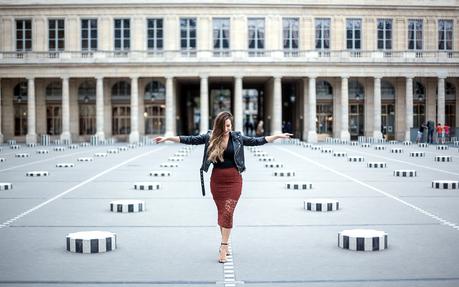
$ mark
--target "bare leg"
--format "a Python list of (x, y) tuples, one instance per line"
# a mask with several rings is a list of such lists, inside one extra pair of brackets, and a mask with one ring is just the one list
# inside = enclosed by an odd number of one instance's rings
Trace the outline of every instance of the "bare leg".
[[(223, 263), (226, 262), (226, 257), (228, 253), (228, 245), (221, 244), (223, 245), (220, 246), (219, 255), (219, 261)], [(220, 228), (222, 235), (221, 243), (228, 243), (230, 235), (232, 229), (231, 228), (227, 228), (221, 227)]]

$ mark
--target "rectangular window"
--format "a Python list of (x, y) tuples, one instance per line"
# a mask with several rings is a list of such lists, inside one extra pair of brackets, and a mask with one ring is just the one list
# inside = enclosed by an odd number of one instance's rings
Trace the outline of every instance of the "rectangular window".
[(180, 46), (182, 51), (182, 55), (187, 56), (196, 56), (197, 38), (197, 22), (196, 18), (180, 18)]
[(120, 51), (126, 51), (130, 50), (130, 19), (115, 19), (114, 22), (114, 44), (115, 50)]
[(230, 18), (213, 18), (213, 40), (214, 56), (229, 56), (230, 40)]
[(346, 40), (347, 44), (346, 46), (348, 50), (360, 50), (361, 48), (361, 40), (362, 20), (360, 19), (347, 19), (346, 22)]
[(264, 56), (265, 40), (265, 22), (264, 18), (248, 18), (248, 42), (249, 56)]
[(82, 19), (81, 22), (81, 49), (84, 51), (94, 51), (98, 49), (98, 26), (97, 19)]
[[(331, 20), (328, 18), (319, 18), (315, 20), (315, 48), (319, 50), (328, 50), (330, 49), (330, 34)], [(325, 52), (320, 52), (320, 56), (325, 56), (329, 55), (329, 51)]]
[(298, 56), (299, 42), (299, 19), (297, 18), (284, 18), (283, 21), (283, 41), (284, 55), (289, 56)]
[(164, 37), (163, 32), (163, 19), (147, 19), (147, 46), (148, 50), (152, 51), (163, 50)]
[(378, 19), (377, 22), (377, 42), (378, 50), (391, 50), (392, 48), (392, 19)]
[(438, 41), (439, 39), (438, 49), (442, 51), (451, 51), (453, 47), (453, 20), (439, 20), (438, 25)]
[(410, 19), (408, 25), (408, 49), (411, 50), (422, 50), (423, 48), (423, 21), (418, 19)]
[(16, 51), (31, 51), (32, 49), (32, 31), (31, 20), (16, 20)]
[(49, 51), (63, 51), (65, 47), (65, 24), (64, 19), (49, 19), (48, 22), (48, 35)]
[(17, 136), (23, 136), (27, 134), (27, 115), (28, 109), (27, 104), (24, 104), (14, 103), (14, 135)]

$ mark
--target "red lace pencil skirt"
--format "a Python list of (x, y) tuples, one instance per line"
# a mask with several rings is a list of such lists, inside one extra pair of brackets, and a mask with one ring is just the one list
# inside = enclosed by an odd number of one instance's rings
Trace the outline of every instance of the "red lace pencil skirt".
[(232, 228), (233, 224), (233, 214), (237, 203), (240, 197), (242, 188), (242, 176), (235, 167), (233, 168), (213, 168), (210, 180), (210, 187), (212, 195), (217, 207), (218, 213), (218, 225), (225, 228)]

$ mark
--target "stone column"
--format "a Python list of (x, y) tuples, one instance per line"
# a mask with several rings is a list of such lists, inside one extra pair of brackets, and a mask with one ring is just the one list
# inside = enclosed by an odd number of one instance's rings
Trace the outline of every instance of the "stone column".
[(234, 130), (243, 132), (243, 119), (242, 98), (242, 89), (243, 91), (242, 77), (240, 76), (236, 76), (235, 79), (235, 85), (234, 89), (235, 93), (234, 100)]
[(443, 126), (445, 123), (445, 78), (443, 77), (439, 77), (438, 80), (438, 94), (437, 103), (438, 107), (437, 118), (437, 123), (441, 123)]
[(165, 110), (166, 118), (166, 125), (165, 136), (167, 137), (174, 136), (175, 134), (174, 124), (176, 119), (175, 116), (174, 110), (175, 110), (174, 104), (173, 93), (173, 77), (169, 76), (166, 79), (166, 112)]
[(273, 92), (273, 113), (272, 120), (272, 130), (271, 134), (277, 134), (282, 132), (282, 96), (281, 81), (281, 77), (276, 76), (274, 79)]
[(405, 99), (405, 140), (409, 141), (410, 139), (410, 129), (413, 125), (413, 79), (412, 77), (408, 77), (406, 78)]
[(28, 101), (28, 123), (27, 121), (28, 126), (27, 130), (26, 141), (27, 144), (32, 143), (36, 143), (37, 141), (36, 126), (36, 114), (35, 93), (35, 87), (34, 78), (28, 78), (28, 97), (27, 95)]
[(373, 137), (378, 139), (382, 139), (381, 124), (381, 78), (379, 77), (375, 77), (374, 80), (374, 85), (373, 114), (374, 118), (373, 119)]
[(348, 94), (348, 78), (348, 76), (341, 77), (341, 102), (340, 100), (341, 107), (341, 121), (340, 125), (341, 127), (340, 138), (344, 140), (350, 140), (349, 125), (348, 123), (349, 119), (348, 111), (349, 107)]
[(209, 129), (209, 105), (208, 84), (208, 77), (206, 76), (201, 76), (200, 85), (200, 115), (201, 113), (200, 122), (200, 133), (203, 134), (207, 133)]
[(309, 109), (308, 116), (309, 114), (308, 125), (308, 136), (307, 138), (309, 143), (317, 143), (316, 121), (316, 78), (314, 77), (309, 77), (309, 84), (308, 103)]
[(2, 133), (2, 106), (3, 108), (2, 99), (2, 92), (1, 77), (0, 79), (0, 144), (4, 142), (4, 137)]
[(105, 140), (104, 123), (104, 87), (103, 89), (104, 78), (102, 77), (97, 77), (96, 80), (97, 80), (96, 87), (96, 137), (97, 135), (99, 141)]
[(138, 83), (138, 77), (131, 77), (131, 113), (130, 117), (131, 129), (129, 137), (129, 142), (132, 143), (138, 143), (139, 141), (139, 131), (138, 126), (139, 120), (139, 116), (138, 109), (139, 111)]
[(70, 124), (70, 109), (69, 88), (69, 78), (67, 77), (63, 77), (62, 80), (62, 132), (61, 137), (60, 135), (61, 140), (66, 140), (71, 141)]

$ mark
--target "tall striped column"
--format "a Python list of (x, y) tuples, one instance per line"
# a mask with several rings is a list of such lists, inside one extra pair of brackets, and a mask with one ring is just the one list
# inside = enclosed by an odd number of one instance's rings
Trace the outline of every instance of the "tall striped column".
[(69, 89), (69, 78), (67, 77), (63, 77), (62, 80), (62, 132), (61, 137), (60, 135), (61, 140), (66, 140), (70, 141), (71, 139), (70, 126), (70, 110)]
[(413, 127), (413, 78), (411, 77), (407, 77), (406, 79), (405, 108), (405, 140), (409, 141), (410, 139), (410, 128)]
[(103, 89), (104, 78), (102, 77), (97, 77), (96, 80), (97, 80), (96, 85), (96, 137), (97, 135), (99, 141), (101, 141), (105, 140), (104, 121), (104, 87)]
[(27, 144), (32, 143), (36, 143), (37, 141), (36, 128), (36, 113), (35, 92), (35, 87), (34, 78), (28, 78), (28, 114), (26, 142)]
[(207, 133), (209, 129), (209, 105), (208, 84), (208, 77), (206, 76), (201, 76), (200, 85), (200, 115), (201, 113), (200, 122), (200, 133), (203, 134)]
[(138, 128), (139, 122), (139, 108), (138, 81), (138, 77), (131, 77), (131, 112), (130, 116), (131, 130), (129, 136), (129, 141), (131, 144), (140, 142), (139, 141), (139, 132)]

